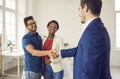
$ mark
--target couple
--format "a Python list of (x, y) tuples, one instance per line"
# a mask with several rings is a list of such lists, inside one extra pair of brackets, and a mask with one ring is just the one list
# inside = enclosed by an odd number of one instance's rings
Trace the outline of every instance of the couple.
[(53, 20), (51, 21), (47, 24), (48, 34), (47, 38), (45, 38), (44, 43), (42, 48), (42, 40), (40, 35), (36, 32), (37, 28), (36, 22), (35, 21), (33, 17), (31, 16), (29, 16), (24, 18), (24, 22), (27, 30), (28, 30), (28, 33), (23, 37), (22, 42), (23, 47), (25, 56), (25, 62), (24, 71), (25, 71), (23, 75), (25, 75), (25, 79), (40, 79), (42, 74), (44, 77), (44, 79), (63, 79), (63, 68), (61, 59), (59, 56), (56, 60), (55, 58), (51, 63), (50, 57), (54, 58), (53, 57), (57, 54), (51, 54), (54, 53), (52, 49), (54, 49), (59, 50), (63, 48), (63, 42), (62, 38), (55, 36), (56, 31), (59, 29), (59, 25), (57, 21)]
[[(102, 5), (102, 1), (100, 0), (80, 0), (80, 9), (79, 7), (80, 13), (81, 23), (83, 23), (85, 29), (80, 39), (77, 47), (69, 49), (60, 50), (61, 53), (58, 54), (60, 54), (62, 58), (69, 57), (74, 57), (74, 63), (73, 79), (113, 79), (111, 78), (110, 69), (110, 39), (107, 31), (99, 16), (100, 16)], [(32, 52), (35, 52), (34, 56), (36, 56), (37, 52), (38, 52), (37, 50), (35, 51), (28, 49), (28, 45), (26, 48), (23, 43), (23, 47), (25, 51), (30, 51), (32, 55)], [(39, 54), (40, 54), (39, 56), (49, 55), (47, 50), (46, 52), (40, 51)], [(35, 68), (33, 68), (35, 66), (29, 66), (34, 70), (27, 69), (25, 70), (28, 75), (29, 76), (31, 75), (27, 73), (29, 71), (35, 71)], [(28, 62), (34, 61), (34, 64), (38, 63), (37, 60), (35, 63), (35, 60), (32, 60)], [(54, 54), (54, 58), (57, 58), (58, 55), (53, 53)], [(36, 70), (39, 71), (36, 73), (41, 73), (41, 68), (40, 70)], [(34, 47), (30, 45), (31, 48), (34, 49), (35, 49)], [(35, 45), (36, 49), (38, 45)], [(24, 63), (28, 64), (30, 63), (26, 62)], [(29, 78), (27, 79), (31, 79), (33, 78)], [(33, 79), (37, 79), (39, 78), (35, 78)], [(31, 38), (27, 37), (30, 39), (32, 39)], [(31, 59), (29, 58), (28, 58), (29, 60)], [(33, 34), (28, 34), (31, 35)], [(35, 42), (34, 39), (33, 41)], [(41, 42), (36, 42), (39, 43)], [(25, 53), (28, 54), (30, 53)], [(41, 63), (40, 61), (38, 62)], [(26, 65), (25, 67), (27, 68)], [(31, 37), (33, 38), (35, 37)], [(41, 50), (40, 48), (39, 50)]]

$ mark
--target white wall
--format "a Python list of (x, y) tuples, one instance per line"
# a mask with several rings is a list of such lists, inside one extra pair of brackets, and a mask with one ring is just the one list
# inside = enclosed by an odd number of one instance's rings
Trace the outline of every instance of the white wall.
[(63, 37), (65, 41), (66, 42), (70, 43), (71, 46), (76, 46), (77, 42), (79, 39), (82, 32), (83, 31), (81, 31), (83, 27), (82, 26), (80, 23), (79, 13), (78, 10), (79, 4), (79, 0), (37, 0), (36, 2), (35, 11), (33, 13), (37, 21), (38, 27), (38, 32), (42, 34), (43, 35), (47, 35), (47, 24), (49, 21), (54, 19), (58, 21), (60, 26), (60, 28), (57, 33), (57, 35), (59, 35)]
[(17, 20), (17, 36), (18, 44), (18, 48), (21, 49), (22, 47), (21, 43), (22, 45), (22, 38), (25, 33), (25, 28), (23, 19), (24, 19), (26, 11), (26, 7), (25, 2), (26, 4), (25, 0), (17, 0), (17, 8), (18, 10), (17, 15), (18, 15)]
[[(63, 37), (65, 41), (66, 42), (70, 43), (70, 47), (72, 47), (76, 46), (79, 39), (82, 33), (82, 28), (83, 28), (81, 24), (80, 23), (79, 13), (78, 10), (79, 4), (79, 0), (29, 0), (32, 2), (28, 7), (27, 13), (29, 16), (30, 12), (32, 16), (33, 15), (37, 21), (38, 28), (38, 32), (42, 35), (47, 35), (47, 30), (46, 26), (49, 21), (53, 19), (57, 20), (59, 22), (60, 26), (60, 28), (58, 32), (57, 31), (57, 35), (59, 35)], [(111, 42), (111, 65), (114, 66), (120, 66), (120, 51), (116, 51), (115, 46), (115, 21), (114, 4), (114, 0), (103, 0), (103, 5), (102, 10), (101, 17), (105, 25), (108, 30), (110, 36)], [(30, 7), (31, 4), (31, 9)]]

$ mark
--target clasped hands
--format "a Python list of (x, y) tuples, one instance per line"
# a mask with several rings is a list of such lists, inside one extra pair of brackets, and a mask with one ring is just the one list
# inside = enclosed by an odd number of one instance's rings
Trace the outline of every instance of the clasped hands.
[(55, 59), (59, 57), (59, 54), (57, 50), (50, 50), (50, 53), (49, 51), (48, 55), (51, 59)]

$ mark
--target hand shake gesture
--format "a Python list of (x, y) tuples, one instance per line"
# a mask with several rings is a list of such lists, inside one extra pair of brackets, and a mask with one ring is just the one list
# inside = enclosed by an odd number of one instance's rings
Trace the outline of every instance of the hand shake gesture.
[(57, 50), (51, 50), (48, 55), (50, 58), (55, 59), (59, 57), (59, 54)]

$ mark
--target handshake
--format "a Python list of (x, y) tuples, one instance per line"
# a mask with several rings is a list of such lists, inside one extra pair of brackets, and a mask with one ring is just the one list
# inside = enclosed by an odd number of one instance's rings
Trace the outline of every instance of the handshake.
[(59, 57), (60, 54), (59, 54), (57, 50), (50, 50), (48, 54), (48, 55), (51, 59), (55, 59)]

